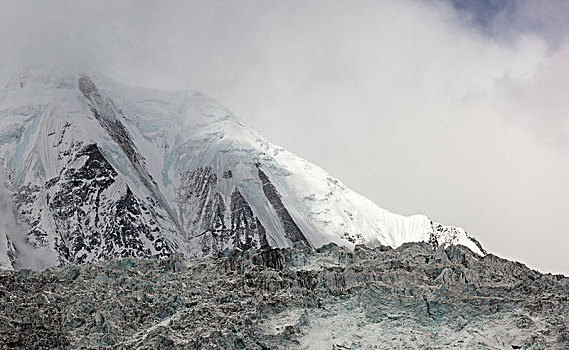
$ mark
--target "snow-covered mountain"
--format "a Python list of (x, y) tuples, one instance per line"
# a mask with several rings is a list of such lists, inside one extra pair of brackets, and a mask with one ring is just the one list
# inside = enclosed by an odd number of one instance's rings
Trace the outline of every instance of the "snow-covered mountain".
[[(352, 248), (357, 244), (398, 246), (406, 242), (426, 241), (433, 245), (463, 244), (478, 254), (486, 254), (479, 243), (460, 228), (437, 224), (424, 215), (402, 216), (388, 212), (350, 189), (318, 167), (265, 140), (217, 102), (196, 92), (155, 90), (121, 85), (106, 77), (94, 74), (55, 73), (39, 69), (17, 69), (10, 75), (0, 93), (0, 164), (5, 175), (3, 191), (10, 194), (3, 205), (15, 214), (1, 219), (16, 222), (0, 226), (0, 263), (4, 268), (35, 267), (57, 264), (80, 263), (127, 256), (148, 257), (153, 255), (166, 256), (177, 250), (188, 255), (205, 256), (226, 248), (246, 248), (288, 247), (300, 241), (315, 248), (331, 242)], [(34, 255), (38, 261), (33, 267), (29, 260)]]

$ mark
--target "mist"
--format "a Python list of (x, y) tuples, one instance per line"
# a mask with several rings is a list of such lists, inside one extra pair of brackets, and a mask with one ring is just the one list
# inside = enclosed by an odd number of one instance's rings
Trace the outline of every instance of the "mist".
[(398, 1), (160, 1), (109, 1), (87, 2), (65, 1), (8, 1), (0, 3), (0, 70), (8, 71), (14, 64), (36, 64), (62, 70), (69, 66), (100, 70), (130, 84), (169, 89), (196, 89), (217, 99), (272, 142), (276, 143), (329, 171), (335, 177), (384, 208), (402, 214), (424, 213), (438, 222), (465, 227), (489, 252), (522, 262), (539, 271), (569, 273), (569, 257), (564, 249), (569, 245), (569, 161), (569, 6), (566, 1)]
[(38, 270), (48, 267), (58, 265), (58, 261), (54, 257), (49, 251), (47, 247), (44, 247), (29, 241), (25, 238), (22, 232), (29, 232), (24, 223), (20, 222), (17, 217), (17, 211), (12, 198), (12, 192), (8, 185), (9, 181), (2, 167), (0, 167), (0, 235), (6, 236), (14, 251), (15, 260), (10, 265), (15, 269), (20, 269), (24, 268)]

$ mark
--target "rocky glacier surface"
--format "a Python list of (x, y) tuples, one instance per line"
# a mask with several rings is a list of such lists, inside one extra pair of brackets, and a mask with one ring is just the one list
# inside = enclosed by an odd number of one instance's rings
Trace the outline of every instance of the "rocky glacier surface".
[(387, 246), (369, 247), (358, 245), (353, 250), (330, 243), (315, 250), (301, 241), (289, 248), (275, 249), (224, 250), (209, 257), (185, 257), (179, 253), (160, 259), (125, 258), (37, 271), (25, 270), (0, 272), (0, 349), (360, 349), (400, 349), (417, 348), (440, 349), (569, 349), (569, 278), (560, 275), (542, 274), (523, 265), (489, 254), (482, 256), (463, 246), (434, 247), (426, 242), (404, 244), (395, 249)]
[(107, 260), (112, 258), (166, 256), (179, 252), (186, 256), (210, 256), (228, 248), (257, 249), (290, 247), (299, 242), (317, 248), (332, 242), (352, 249), (357, 245), (397, 247), (407, 242), (427, 242), (435, 249), (440, 245), (463, 244), (482, 256), (485, 251), (477, 240), (461, 228), (439, 224), (424, 215), (404, 216), (391, 213), (351, 190), (318, 167), (295, 155), (270, 143), (217, 102), (196, 92), (157, 90), (124, 85), (100, 74), (73, 70), (57, 71), (31, 67), (16, 67), (2, 82), (0, 93), (0, 203), (0, 268), (9, 269), (30, 268), (34, 269)]

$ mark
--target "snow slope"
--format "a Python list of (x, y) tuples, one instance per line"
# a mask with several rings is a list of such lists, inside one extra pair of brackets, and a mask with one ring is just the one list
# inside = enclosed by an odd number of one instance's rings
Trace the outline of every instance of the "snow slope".
[[(23, 239), (31, 246), (49, 250), (60, 264), (79, 263), (128, 256), (167, 255), (176, 250), (188, 255), (208, 255), (226, 248), (246, 248), (286, 247), (300, 241), (315, 248), (331, 242), (351, 248), (358, 244), (398, 246), (406, 242), (426, 241), (434, 245), (462, 244), (479, 254), (485, 253), (479, 244), (462, 229), (435, 224), (423, 214), (406, 217), (388, 212), (350, 189), (318, 167), (271, 143), (246, 126), (228, 110), (215, 101), (196, 92), (154, 90), (121, 85), (103, 76), (72, 71), (60, 73), (28, 68), (14, 70), (0, 93), (0, 162), (9, 176), (7, 185), (13, 194)], [(12, 267), (29, 266), (16, 252)], [(0, 244), (0, 257), (7, 256), (2, 247), (10, 245), (8, 236), (6, 244)]]

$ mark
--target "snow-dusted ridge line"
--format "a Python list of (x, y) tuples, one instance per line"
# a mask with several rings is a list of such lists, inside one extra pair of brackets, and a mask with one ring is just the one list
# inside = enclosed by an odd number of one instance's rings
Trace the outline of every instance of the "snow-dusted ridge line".
[(11, 237), (49, 251), (59, 264), (78, 263), (128, 256), (168, 255), (176, 250), (188, 255), (208, 255), (226, 248), (288, 247), (301, 240), (316, 248), (331, 242), (351, 248), (358, 244), (399, 246), (405, 242), (425, 241), (433, 245), (463, 244), (480, 255), (486, 254), (479, 243), (460, 228), (435, 224), (425, 215), (401, 216), (382, 209), (366, 198), (354, 192), (320, 168), (264, 139), (217, 102), (196, 92), (154, 90), (125, 86), (103, 76), (74, 73), (57, 74), (35, 69), (15, 71), (0, 93), (0, 161), (9, 178), (6, 185), (12, 195), (20, 231), (5, 233), (6, 243), (0, 242), (0, 260), (5, 267), (43, 267), (41, 261), (32, 266), (18, 257), (18, 250), (8, 258)]

